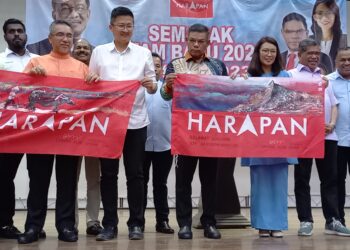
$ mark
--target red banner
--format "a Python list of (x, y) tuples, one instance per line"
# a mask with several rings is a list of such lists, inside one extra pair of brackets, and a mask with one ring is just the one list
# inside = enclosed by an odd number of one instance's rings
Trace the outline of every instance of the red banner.
[(9, 153), (19, 153), (79, 155), (112, 158), (120, 157), (122, 150), (131, 111), (137, 90), (140, 85), (138, 81), (102, 82), (90, 85), (79, 79), (49, 76), (45, 77), (31, 76), (26, 74), (4, 71), (0, 71), (0, 152)]
[(199, 75), (178, 75), (174, 87), (174, 94), (172, 114), (172, 153), (193, 156), (220, 157), (297, 157), (316, 158), (323, 157), (325, 132), (324, 123), (324, 90), (320, 80), (306, 79), (302, 81), (291, 78), (254, 78), (233, 80), (228, 77)]

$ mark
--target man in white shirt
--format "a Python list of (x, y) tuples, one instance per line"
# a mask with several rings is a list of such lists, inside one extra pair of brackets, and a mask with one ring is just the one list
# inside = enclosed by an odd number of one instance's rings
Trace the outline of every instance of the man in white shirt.
[[(0, 153), (0, 234), (0, 238), (16, 239), (20, 233), (18, 229), (13, 224), (13, 217), (15, 213), (15, 192), (14, 179), (16, 175), (18, 167), (24, 154), (8, 153)], [(10, 19), (6, 20), (3, 26), (4, 38), (8, 45), (4, 52), (0, 53), (0, 69), (9, 71), (22, 72), (29, 60), (37, 55), (32, 54), (25, 48), (27, 40), (27, 36), (25, 26), (19, 19)], [(20, 92), (20, 88), (18, 86), (14, 86), (10, 92), (9, 96), (3, 108), (4, 109), (10, 108), (15, 105), (16, 94)]]
[[(130, 216), (128, 222), (130, 240), (138, 240), (143, 239), (143, 233), (142, 229), (143, 221), (143, 203), (144, 191), (143, 162), (147, 129), (149, 123), (145, 101), (145, 89), (151, 94), (156, 92), (157, 86), (151, 52), (147, 49), (131, 42), (131, 38), (134, 30), (134, 16), (130, 9), (123, 7), (118, 7), (112, 10), (109, 28), (115, 38), (113, 42), (96, 47), (93, 52), (89, 67), (91, 72), (99, 75), (101, 80), (139, 80), (141, 85), (136, 94), (136, 96), (130, 117), (123, 150), (123, 156), (127, 181), (127, 191)], [(119, 164), (119, 159), (101, 159), (101, 196), (104, 209), (104, 216), (102, 221), (103, 229), (101, 233), (97, 235), (96, 240), (103, 241), (113, 239), (117, 234), (117, 225), (118, 221), (117, 210), (117, 183)]]

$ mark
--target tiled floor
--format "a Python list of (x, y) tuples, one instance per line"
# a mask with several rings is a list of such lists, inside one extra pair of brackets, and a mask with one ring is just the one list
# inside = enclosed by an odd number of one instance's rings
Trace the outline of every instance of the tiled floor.
[[(177, 235), (164, 235), (155, 232), (154, 226), (155, 222), (153, 209), (147, 209), (146, 216), (147, 219), (144, 240), (138, 241), (132, 241), (128, 240), (126, 221), (128, 217), (128, 210), (119, 210), (119, 216), (120, 220), (118, 237), (112, 241), (104, 242), (97, 242), (94, 237), (89, 237), (85, 235), (85, 215), (84, 210), (80, 210), (79, 241), (75, 243), (70, 243), (62, 242), (57, 240), (57, 234), (54, 225), (54, 210), (49, 211), (45, 229), (47, 233), (47, 238), (38, 242), (26, 245), (18, 245), (16, 240), (10, 240), (0, 239), (0, 250), (21, 249), (32, 250), (36, 249), (47, 250), (61, 249), (68, 250), (88, 249), (107, 250), (113, 249), (128, 250), (144, 250), (148, 249), (163, 250), (172, 250), (176, 249), (185, 250), (204, 250), (208, 249), (223, 250), (244, 250), (287, 250), (296, 249), (309, 250), (318, 249), (341, 250), (350, 249), (350, 238), (335, 236), (324, 235), (323, 231), (324, 227), (324, 220), (322, 214), (322, 210), (318, 208), (313, 210), (314, 214), (315, 224), (314, 235), (311, 237), (298, 237), (296, 234), (299, 224), (297, 218), (295, 209), (289, 209), (289, 230), (285, 232), (285, 236), (281, 239), (272, 238), (262, 239), (258, 239), (256, 230), (250, 228), (242, 229), (221, 229), (222, 236), (222, 240), (211, 240), (204, 238), (202, 230), (193, 229), (194, 236), (192, 240), (178, 240)], [(15, 218), (15, 225), (22, 230), (27, 211), (17, 211)], [(175, 218), (175, 211), (171, 209), (170, 223), (177, 232), (178, 229)], [(249, 210), (243, 208), (241, 212), (249, 218)]]

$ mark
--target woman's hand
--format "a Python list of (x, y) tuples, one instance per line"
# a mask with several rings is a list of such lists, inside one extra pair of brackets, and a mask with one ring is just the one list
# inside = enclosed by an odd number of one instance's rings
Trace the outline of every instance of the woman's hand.
[(232, 80), (236, 79), (236, 78), (238, 75), (243, 78), (245, 79), (243, 80), (247, 80), (248, 79), (248, 75), (246, 72), (239, 74), (240, 73), (236, 73), (235, 72), (231, 74), (230, 77)]

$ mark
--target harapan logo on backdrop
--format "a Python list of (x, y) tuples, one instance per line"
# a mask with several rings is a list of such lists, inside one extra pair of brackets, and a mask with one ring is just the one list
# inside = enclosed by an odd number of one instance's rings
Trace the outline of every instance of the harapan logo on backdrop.
[(212, 18), (213, 16), (213, 0), (170, 0), (170, 16), (173, 17), (181, 17), (200, 18)]

